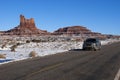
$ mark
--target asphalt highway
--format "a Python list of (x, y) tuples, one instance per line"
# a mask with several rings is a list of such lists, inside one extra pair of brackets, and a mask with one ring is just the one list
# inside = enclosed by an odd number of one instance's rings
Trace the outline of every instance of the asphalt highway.
[[(0, 65), (0, 80), (120, 80), (118, 72), (119, 73), (120, 65), (120, 42), (116, 42), (118, 43), (109, 44), (101, 47), (103, 48), (99, 51), (84, 51), (80, 49), (76, 49), (72, 50), (66, 52), (53, 55), (51, 55), (43, 57), (39, 57), (31, 59), (24, 60), (22, 61), (14, 62), (6, 64)], [(117, 75), (117, 79), (116, 77)]]

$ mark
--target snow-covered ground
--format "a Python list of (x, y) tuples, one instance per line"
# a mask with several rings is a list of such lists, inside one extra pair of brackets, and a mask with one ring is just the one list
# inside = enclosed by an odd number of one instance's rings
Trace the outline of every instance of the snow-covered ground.
[[(83, 42), (70, 41), (68, 42), (48, 42), (34, 43), (32, 42), (23, 44), (18, 46), (15, 50), (16, 50), (15, 52), (11, 52), (10, 45), (8, 45), (4, 48), (2, 48), (4, 49), (0, 48), (0, 54), (5, 55), (6, 58), (2, 59), (0, 59), (0, 64), (2, 64), (10, 62), (17, 61), (30, 58), (29, 55), (31, 51), (35, 51), (37, 54), (37, 56), (41, 56), (41, 57), (46, 55), (50, 55), (58, 53), (67, 51), (73, 49), (82, 49)], [(101, 41), (101, 44), (104, 45), (119, 41), (120, 41), (120, 40), (114, 40), (116, 39), (112, 40), (111, 39), (107, 40)]]

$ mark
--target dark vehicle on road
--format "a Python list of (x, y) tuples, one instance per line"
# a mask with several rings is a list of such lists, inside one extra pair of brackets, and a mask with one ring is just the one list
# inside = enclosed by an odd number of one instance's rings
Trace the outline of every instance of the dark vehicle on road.
[(102, 49), (101, 48), (101, 43), (99, 39), (97, 38), (88, 38), (84, 41), (83, 46), (83, 50), (94, 50), (94, 51)]

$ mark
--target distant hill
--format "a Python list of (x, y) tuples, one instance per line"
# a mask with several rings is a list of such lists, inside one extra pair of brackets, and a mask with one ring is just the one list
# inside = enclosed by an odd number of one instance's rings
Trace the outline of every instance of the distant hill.
[(68, 27), (60, 28), (52, 33), (55, 35), (64, 35), (73, 36), (71, 35), (76, 36), (80, 36), (84, 38), (85, 37), (95, 37), (104, 38), (107, 36), (100, 34), (102, 33), (93, 32), (85, 27), (81, 26), (70, 26)]
[(20, 15), (20, 24), (16, 27), (12, 29), (5, 31), (0, 31), (0, 35), (15, 35), (19, 36), (17, 35), (24, 36), (22, 35), (30, 36), (34, 35), (38, 36), (37, 35), (41, 36), (48, 35), (57, 35), (55, 36), (59, 35), (74, 36), (79, 36), (83, 38), (92, 37), (97, 37), (102, 39), (109, 38), (120, 38), (120, 36), (110, 35), (102, 34), (97, 32), (93, 32), (85, 27), (83, 26), (71, 26), (60, 28), (59, 29), (54, 31), (53, 33), (47, 32), (47, 30), (41, 30), (36, 27), (35, 23), (33, 18), (27, 19), (22, 15)]

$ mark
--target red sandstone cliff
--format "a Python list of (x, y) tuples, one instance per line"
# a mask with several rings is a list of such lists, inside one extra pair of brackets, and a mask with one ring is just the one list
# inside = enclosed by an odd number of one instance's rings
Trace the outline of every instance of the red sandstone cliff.
[(43, 35), (48, 34), (48, 32), (44, 30), (37, 29), (37, 27), (35, 25), (34, 19), (33, 18), (29, 19), (27, 19), (22, 15), (20, 15), (20, 24), (16, 27), (12, 29), (5, 32), (6, 34), (13, 35), (38, 35), (45, 34)]

